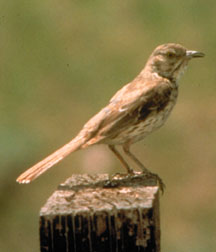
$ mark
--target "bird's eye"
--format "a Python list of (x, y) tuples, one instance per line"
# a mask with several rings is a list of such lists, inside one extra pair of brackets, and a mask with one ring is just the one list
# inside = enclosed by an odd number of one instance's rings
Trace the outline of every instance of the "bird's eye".
[(175, 56), (175, 53), (173, 52), (167, 52), (167, 57), (171, 58)]

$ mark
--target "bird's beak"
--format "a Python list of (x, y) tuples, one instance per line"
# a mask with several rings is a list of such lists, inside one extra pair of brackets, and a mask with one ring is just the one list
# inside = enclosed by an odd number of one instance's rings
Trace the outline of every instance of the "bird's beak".
[(196, 51), (188, 50), (186, 52), (186, 57), (190, 59), (191, 58), (199, 57), (203, 57), (206, 55), (204, 53)]

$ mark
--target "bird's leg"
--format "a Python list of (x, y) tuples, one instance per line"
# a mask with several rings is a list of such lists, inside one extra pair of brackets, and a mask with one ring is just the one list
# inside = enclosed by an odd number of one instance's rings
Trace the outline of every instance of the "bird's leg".
[(110, 150), (113, 152), (120, 161), (122, 164), (126, 169), (129, 174), (134, 174), (133, 168), (132, 170), (127, 163), (120, 154), (115, 148), (114, 145), (109, 145)]
[(124, 146), (123, 144), (123, 149), (126, 155), (132, 159), (138, 166), (139, 167), (142, 169), (144, 175), (145, 173), (148, 176), (153, 177), (158, 181), (159, 185), (160, 188), (163, 193), (165, 186), (165, 185), (160, 177), (156, 174), (149, 171), (130, 151), (129, 148), (130, 147), (129, 144), (125, 144)]
[(147, 173), (145, 174), (152, 173), (138, 160), (135, 156), (135, 155), (130, 152), (129, 145), (123, 145), (123, 149), (126, 155), (132, 159), (138, 166), (139, 167), (142, 169), (143, 173)]

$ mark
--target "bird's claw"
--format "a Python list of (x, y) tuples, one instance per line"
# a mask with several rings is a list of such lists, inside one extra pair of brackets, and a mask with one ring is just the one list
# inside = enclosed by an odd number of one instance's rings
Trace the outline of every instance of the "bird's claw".
[(155, 179), (163, 195), (166, 186), (165, 185), (163, 181), (157, 174), (149, 172), (144, 171), (142, 172), (137, 172), (132, 169), (127, 173), (125, 174), (120, 173), (116, 173), (114, 174), (109, 176), (109, 183), (108, 184), (113, 187), (114, 186), (116, 185), (115, 180), (124, 179), (130, 178), (130, 177), (143, 175), (147, 178), (151, 178)]
[(163, 181), (157, 174), (149, 172), (148, 173), (144, 172), (142, 173), (146, 175), (146, 177), (150, 178), (154, 178), (157, 182), (160, 190), (161, 190), (162, 194), (163, 194), (166, 187)]

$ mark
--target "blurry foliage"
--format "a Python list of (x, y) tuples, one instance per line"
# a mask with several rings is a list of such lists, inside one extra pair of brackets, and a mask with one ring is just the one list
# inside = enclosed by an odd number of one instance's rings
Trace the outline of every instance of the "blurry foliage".
[[(191, 49), (206, 52), (206, 58), (192, 61), (187, 72), (180, 82), (180, 94), (177, 106), (165, 127), (134, 147), (134, 151), (141, 156), (148, 167), (161, 175), (166, 183), (167, 189), (161, 201), (162, 250), (168, 252), (189, 252), (214, 251), (215, 243), (215, 211), (216, 141), (215, 124), (216, 126), (215, 73), (216, 37), (215, 29), (216, 23), (215, 15), (216, 1), (183, 1), (128, 1), (96, 1), (49, 0), (45, 1), (27, 0), (8, 1), (4, 0), (0, 2), (0, 100), (0, 150), (1, 174), (0, 178), (1, 216), (0, 251), (39, 251), (38, 228), (38, 213), (40, 208), (59, 183), (75, 172), (103, 172), (122, 171), (120, 165), (110, 153), (106, 152), (104, 147), (92, 147), (93, 155), (91, 149), (75, 153), (41, 178), (30, 185), (19, 185), (15, 183), (16, 177), (27, 168), (73, 137), (89, 118), (108, 102), (109, 98), (123, 85), (132, 80), (143, 67), (148, 56), (157, 45), (168, 42), (180, 43)], [(97, 157), (95, 150), (101, 153), (101, 167), (95, 167), (95, 162), (85, 162)], [(102, 161), (112, 164), (109, 171)]]

